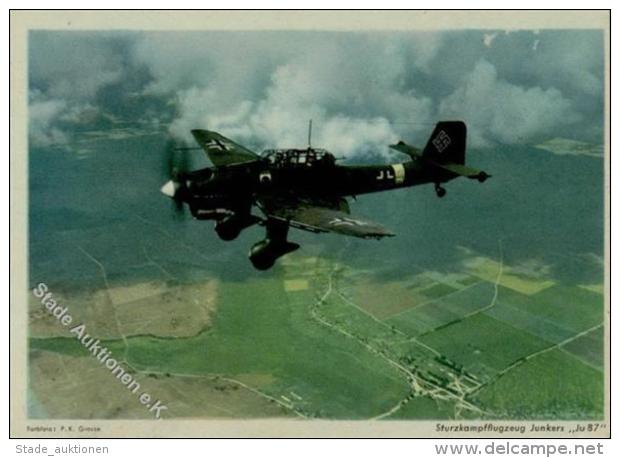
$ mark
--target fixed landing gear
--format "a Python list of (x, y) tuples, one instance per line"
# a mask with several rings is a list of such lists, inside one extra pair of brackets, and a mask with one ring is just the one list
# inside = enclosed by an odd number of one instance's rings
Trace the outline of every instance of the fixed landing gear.
[(446, 190), (446, 189), (442, 187), (439, 183), (436, 183), (435, 186), (435, 191), (438, 197), (441, 198), (445, 196), (447, 191)]
[(251, 215), (247, 215), (245, 216), (230, 216), (220, 220), (216, 221), (215, 228), (214, 228), (220, 239), (226, 241), (231, 241), (237, 238), (240, 234), (242, 230), (254, 224), (258, 223), (260, 219), (258, 217)]
[(299, 245), (285, 240), (281, 241), (275, 240), (265, 239), (253, 245), (250, 251), (249, 258), (253, 265), (258, 270), (268, 270), (273, 266), (278, 258), (282, 256), (298, 249)]
[(250, 251), (249, 258), (253, 265), (257, 270), (267, 270), (271, 268), (274, 264), (277, 258), (274, 254), (270, 252), (269, 247), (269, 241), (262, 241), (255, 244)]
[(254, 244), (250, 250), (249, 254), (249, 258), (253, 265), (258, 270), (266, 270), (270, 269), (278, 258), (298, 249), (298, 244), (287, 241), (287, 236), (289, 227), (287, 222), (280, 221), (272, 219), (268, 219), (266, 223), (266, 229), (267, 235), (265, 239)]

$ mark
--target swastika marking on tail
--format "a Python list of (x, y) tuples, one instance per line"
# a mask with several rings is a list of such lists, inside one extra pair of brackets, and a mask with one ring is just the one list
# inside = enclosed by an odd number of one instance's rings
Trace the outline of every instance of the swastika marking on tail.
[(449, 135), (445, 133), (442, 129), (432, 141), (433, 144), (439, 153), (441, 153), (450, 145), (451, 141)]

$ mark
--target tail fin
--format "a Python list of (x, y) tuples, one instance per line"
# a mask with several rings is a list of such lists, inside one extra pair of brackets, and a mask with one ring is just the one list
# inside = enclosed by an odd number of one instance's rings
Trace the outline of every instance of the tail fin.
[(436, 124), (435, 128), (424, 149), (422, 155), (427, 159), (439, 164), (465, 164), (466, 134), (466, 126), (464, 122), (460, 121), (443, 121)]

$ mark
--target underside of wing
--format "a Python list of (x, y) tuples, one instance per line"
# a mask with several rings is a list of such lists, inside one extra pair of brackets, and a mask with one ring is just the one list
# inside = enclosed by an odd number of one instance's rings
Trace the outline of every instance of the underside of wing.
[(313, 199), (295, 198), (297, 199), (262, 199), (262, 208), (268, 217), (286, 221), (293, 227), (314, 232), (331, 232), (363, 238), (379, 238), (396, 235), (384, 227), (371, 221), (360, 218), (353, 218), (349, 214), (347, 201), (343, 199), (337, 199), (332, 201)]
[(216, 166), (226, 166), (256, 161), (260, 158), (253, 152), (216, 132), (205, 130), (192, 130), (191, 132), (197, 142), (204, 150), (213, 164)]

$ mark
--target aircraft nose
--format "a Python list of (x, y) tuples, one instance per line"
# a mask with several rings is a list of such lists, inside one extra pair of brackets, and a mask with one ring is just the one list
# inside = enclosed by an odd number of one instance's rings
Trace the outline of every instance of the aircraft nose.
[(175, 195), (176, 191), (178, 188), (178, 183), (177, 183), (172, 180), (170, 180), (163, 185), (160, 190), (163, 194), (169, 197), (173, 198)]

